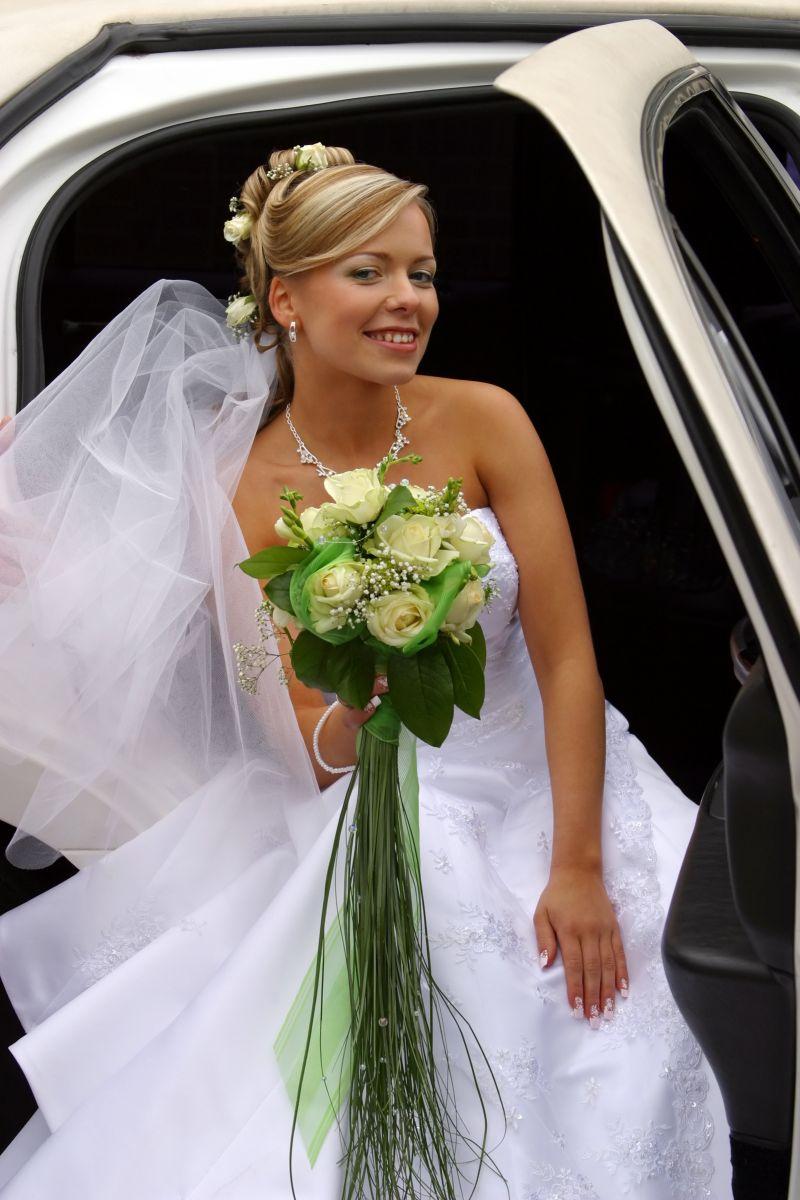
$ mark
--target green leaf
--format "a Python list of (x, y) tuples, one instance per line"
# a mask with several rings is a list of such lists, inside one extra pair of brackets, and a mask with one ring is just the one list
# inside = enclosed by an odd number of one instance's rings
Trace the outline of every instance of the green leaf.
[(308, 630), (302, 630), (294, 641), (291, 652), (292, 666), (298, 679), (309, 687), (314, 687), (327, 692), (335, 692), (335, 687), (327, 663), (330, 646)]
[(327, 669), (337, 695), (345, 702), (359, 708), (364, 708), (371, 696), (375, 675), (375, 653), (360, 640), (354, 640), (342, 645), (331, 646), (326, 660)]
[(284, 572), (289, 568), (303, 562), (309, 555), (309, 551), (299, 547), (276, 546), (269, 547), (253, 556), (237, 564), (247, 575), (259, 579), (267, 579)]
[(432, 613), (419, 632), (402, 647), (403, 656), (413, 656), (420, 650), (436, 643), (441, 626), (445, 619), (455, 597), (466, 583), (471, 570), (471, 564), (464, 560), (455, 560), (448, 564), (438, 575), (423, 581), (421, 586), (427, 591), (434, 605)]
[[(355, 556), (355, 548), (353, 542), (345, 538), (336, 538), (320, 544), (292, 574), (290, 585), (290, 595), (293, 611), (307, 629), (313, 626), (308, 605), (308, 598), (305, 585), (314, 573), (338, 562), (353, 560)], [(359, 636), (359, 627), (346, 625), (339, 629), (334, 628), (324, 635), (324, 641), (333, 644), (347, 643)]]
[(283, 610), (295, 616), (291, 602), (290, 595), (290, 583), (293, 572), (289, 571), (273, 577), (267, 584), (264, 590), (269, 599), (276, 605)]
[(450, 729), (454, 711), (453, 684), (449, 667), (438, 645), (433, 645), (408, 658), (402, 655), (391, 656), (388, 661), (388, 683), (393, 705), (404, 724), (423, 741), (434, 746), (442, 745)]
[(469, 648), (477, 657), (482, 670), (485, 670), (487, 656), (485, 635), (480, 624), (476, 622), (467, 632), (471, 635), (472, 641)]
[(454, 702), (460, 709), (469, 715), (478, 718), (485, 698), (485, 681), (483, 669), (476, 655), (466, 643), (455, 643), (444, 636), (439, 643), (452, 677)]
[(414, 503), (414, 498), (409, 488), (403, 485), (398, 485), (391, 490), (382, 510), (376, 520), (374, 525), (378, 525), (389, 517), (395, 515)]

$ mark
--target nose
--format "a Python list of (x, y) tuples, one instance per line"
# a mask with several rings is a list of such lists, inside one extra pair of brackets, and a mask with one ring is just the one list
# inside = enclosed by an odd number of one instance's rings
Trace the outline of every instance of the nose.
[(397, 309), (402, 309), (406, 311), (416, 311), (420, 303), (420, 295), (405, 273), (400, 273), (392, 281), (392, 286), (387, 302), (387, 307), (392, 310)]

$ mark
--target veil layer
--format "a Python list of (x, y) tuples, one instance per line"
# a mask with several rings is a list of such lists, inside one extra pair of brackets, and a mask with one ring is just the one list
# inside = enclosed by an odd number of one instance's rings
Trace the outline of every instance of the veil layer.
[(142, 293), (0, 433), (0, 818), (18, 827), (6, 854), (16, 866), (45, 867), (59, 851), (81, 867), (128, 841), (198, 793), (250, 790), (269, 812), (271, 835), (298, 855), (316, 832), (319, 790), (286, 691), (274, 669), (264, 671), (255, 697), (240, 691), (233, 643), (257, 641), (254, 613), (262, 597), (258, 585), (235, 566), (248, 555), (231, 502), (256, 433), (267, 416), (275, 370), (273, 351), (261, 355), (249, 340), (235, 341), (219, 301), (196, 282), (161, 280)]

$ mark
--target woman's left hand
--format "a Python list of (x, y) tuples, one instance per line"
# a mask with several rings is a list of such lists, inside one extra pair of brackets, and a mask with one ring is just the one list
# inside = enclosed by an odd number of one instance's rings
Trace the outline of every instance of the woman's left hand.
[(587, 1017), (593, 1028), (599, 1028), (601, 1015), (609, 1021), (613, 1016), (616, 990), (627, 999), (629, 976), (619, 926), (598, 867), (561, 867), (552, 868), (548, 883), (541, 895), (533, 917), (541, 963), (544, 969), (553, 963), (560, 948), (564, 965), (568, 1001), (574, 1017)]

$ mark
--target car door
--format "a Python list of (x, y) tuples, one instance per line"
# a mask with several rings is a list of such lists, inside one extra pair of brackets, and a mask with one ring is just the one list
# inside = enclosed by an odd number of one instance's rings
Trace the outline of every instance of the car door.
[(790, 1196), (800, 1185), (794, 1093), (796, 1032), (794, 1003), (796, 812), (800, 781), (800, 471), (794, 401), (794, 356), (788, 351), (800, 326), (800, 213), (796, 186), (721, 84), (666, 29), (647, 21), (633, 21), (578, 32), (517, 63), (497, 78), (495, 86), (530, 103), (554, 125), (580, 164), (599, 201), (608, 264), (622, 316), (659, 409), (696, 488), (747, 609), (748, 619), (731, 632), (734, 667), (742, 684), (722, 734), (722, 761), (706, 791), (665, 932), (665, 964), (677, 1000), (708, 1056), (722, 1088), (733, 1139), (734, 1188), (737, 1182), (737, 1143), (779, 1155), (784, 1190), (746, 1192), (761, 1197), (784, 1195), (791, 1156), (794, 1160)]

